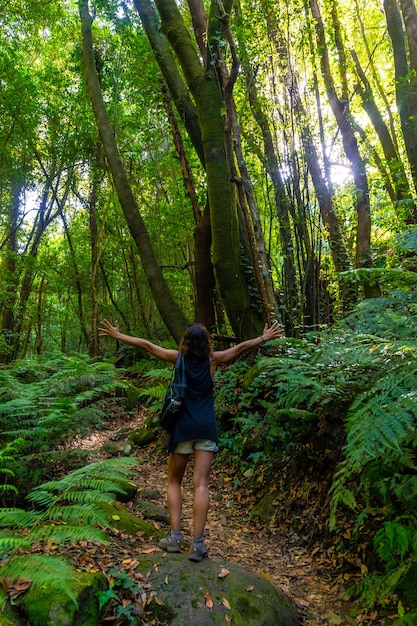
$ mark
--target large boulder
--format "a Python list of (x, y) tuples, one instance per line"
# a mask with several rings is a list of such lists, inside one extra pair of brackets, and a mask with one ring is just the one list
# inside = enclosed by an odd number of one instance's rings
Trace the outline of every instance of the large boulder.
[(148, 571), (148, 577), (157, 598), (150, 607), (156, 618), (173, 626), (205, 626), (230, 623), (234, 626), (300, 626), (293, 605), (285, 594), (260, 575), (250, 572), (235, 564), (220, 559), (207, 559), (199, 563), (189, 562), (187, 554), (148, 554), (144, 560), (139, 554), (140, 568)]
[(92, 573), (74, 571), (73, 576), (70, 581), (65, 582), (71, 586), (71, 590), (74, 599), (56, 588), (52, 589), (47, 587), (41, 590), (37, 588), (32, 588), (22, 597), (21, 604), (22, 610), (27, 616), (31, 626), (97, 626), (100, 622), (100, 613), (98, 597), (98, 592), (107, 589), (108, 585), (107, 580), (104, 575), (98, 572)]

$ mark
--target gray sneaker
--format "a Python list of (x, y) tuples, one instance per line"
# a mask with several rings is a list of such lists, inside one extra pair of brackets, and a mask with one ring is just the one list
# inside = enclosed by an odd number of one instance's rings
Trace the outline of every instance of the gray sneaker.
[(171, 530), (166, 537), (162, 538), (159, 542), (159, 546), (168, 552), (173, 553), (177, 553), (181, 552), (181, 538), (175, 538), (172, 534)]
[(190, 561), (199, 562), (208, 557), (208, 552), (206, 548), (203, 543), (194, 543), (194, 541), (191, 545), (191, 549), (190, 553), (189, 558)]

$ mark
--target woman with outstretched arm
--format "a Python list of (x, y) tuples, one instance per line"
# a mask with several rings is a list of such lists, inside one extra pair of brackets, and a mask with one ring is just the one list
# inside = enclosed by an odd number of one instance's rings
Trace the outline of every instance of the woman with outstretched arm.
[(160, 540), (159, 546), (169, 552), (181, 552), (182, 480), (191, 454), (194, 454), (193, 487), (194, 491), (193, 508), (193, 536), (189, 559), (198, 562), (209, 555), (204, 544), (204, 533), (209, 505), (208, 485), (211, 467), (214, 456), (218, 449), (217, 429), (214, 408), (213, 377), (217, 367), (234, 359), (244, 351), (260, 346), (263, 342), (283, 335), (282, 325), (276, 322), (269, 327), (265, 325), (262, 335), (239, 343), (232, 347), (219, 351), (213, 351), (210, 336), (205, 326), (198, 323), (190, 324), (185, 332), (177, 350), (164, 348), (145, 339), (131, 336), (120, 332), (118, 324), (103, 320), (100, 330), (100, 334), (120, 341), (137, 349), (146, 351), (160, 360), (175, 363), (179, 352), (183, 353), (187, 380), (187, 392), (184, 402), (183, 410), (169, 435), (168, 446), (169, 457), (168, 468), (167, 502), (171, 529), (166, 537)]

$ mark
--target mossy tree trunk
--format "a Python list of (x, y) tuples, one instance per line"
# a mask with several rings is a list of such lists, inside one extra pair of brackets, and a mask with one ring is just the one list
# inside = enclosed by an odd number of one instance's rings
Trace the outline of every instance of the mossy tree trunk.
[(90, 14), (88, 0), (79, 0), (79, 9), (82, 27), (84, 69), (89, 96), (91, 101), (96, 121), (116, 191), (131, 234), (138, 248), (144, 271), (157, 307), (169, 331), (176, 341), (180, 340), (187, 323), (185, 316), (170, 292), (153, 249), (147, 229), (140, 213), (126, 174), (120, 155), (104, 102), (95, 63), (92, 30), (93, 18)]
[[(336, 4), (332, 1), (332, 19), (338, 56), (342, 94), (338, 96), (330, 64), (330, 56), (325, 33), (325, 28), (318, 1), (310, 0), (310, 6), (315, 28), (321, 71), (329, 103), (341, 134), (344, 151), (351, 164), (351, 169), (355, 185), (355, 206), (357, 217), (356, 244), (356, 268), (362, 268), (373, 267), (370, 248), (371, 232), (371, 218), (368, 181), (365, 164), (360, 154), (358, 144), (354, 130), (354, 125), (348, 105), (349, 101), (347, 93), (346, 62), (339, 27)], [(365, 297), (376, 297), (379, 293), (378, 286), (372, 287), (365, 285)]]
[[(148, 22), (151, 10), (148, 0), (141, 1), (137, 0), (135, 4), (147, 32), (157, 60), (161, 67), (176, 105), (206, 172), (207, 193), (211, 228), (211, 251), (217, 289), (234, 332), (238, 337), (251, 336), (260, 330), (262, 323), (261, 316), (251, 305), (241, 257), (241, 240), (238, 220), (235, 184), (231, 180), (231, 169), (226, 145), (225, 126), (225, 103), (222, 77), (217, 65), (222, 62), (221, 43), (223, 32), (222, 16), (218, 2), (212, 2), (207, 20), (206, 52), (203, 63), (200, 50), (185, 25), (176, 3), (172, 0), (157, 0), (156, 5), (164, 34), (169, 44), (169, 49)], [(183, 74), (186, 88), (182, 87), (179, 78)], [(184, 100), (187, 104), (185, 117), (182, 107)], [(172, 65), (175, 58), (178, 63), (180, 70)], [(194, 112), (198, 120), (198, 133), (196, 129)], [(191, 94), (192, 101), (185, 97), (185, 93)], [(195, 25), (197, 32), (201, 31), (201, 26)], [(209, 241), (205, 235), (204, 241)]]
[[(394, 59), (396, 86), (396, 98), (403, 137), (415, 187), (417, 187), (417, 81), (416, 75), (417, 63), (417, 44), (415, 43), (417, 27), (417, 16), (415, 3), (407, 0), (400, 0), (402, 16), (400, 12), (397, 0), (384, 0), (384, 10), (386, 15), (387, 27), (392, 44)], [(403, 25), (404, 19), (405, 31)]]

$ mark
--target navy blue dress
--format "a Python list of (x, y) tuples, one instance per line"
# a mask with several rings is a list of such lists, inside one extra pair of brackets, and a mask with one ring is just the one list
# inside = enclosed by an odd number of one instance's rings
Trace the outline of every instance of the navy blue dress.
[(210, 373), (210, 361), (208, 356), (201, 361), (195, 363), (189, 359), (185, 358), (185, 370), (187, 381), (187, 393), (185, 398), (184, 407), (182, 412), (170, 434), (168, 442), (168, 452), (170, 453), (174, 451), (178, 443), (185, 441), (200, 439), (208, 439), (218, 444), (217, 428), (214, 407), (214, 403), (213, 382)]

